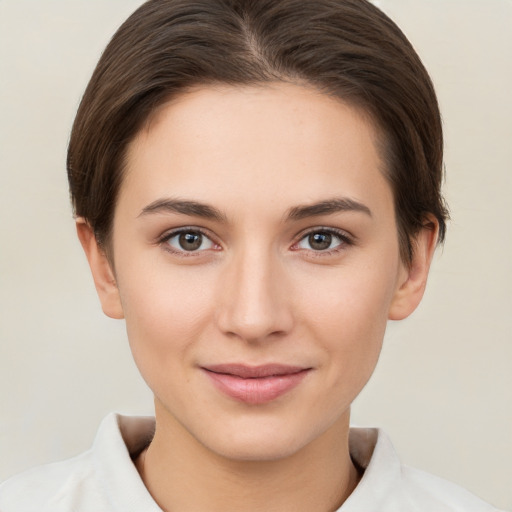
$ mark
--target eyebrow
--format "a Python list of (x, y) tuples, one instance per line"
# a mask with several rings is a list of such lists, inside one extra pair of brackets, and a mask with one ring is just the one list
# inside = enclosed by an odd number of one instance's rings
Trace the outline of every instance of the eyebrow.
[(287, 219), (292, 220), (299, 220), (310, 217), (333, 214), (341, 212), (361, 212), (371, 217), (372, 217), (372, 212), (367, 206), (359, 202), (349, 198), (334, 198), (315, 203), (310, 205), (297, 206), (290, 209), (287, 214)]
[[(214, 207), (207, 204), (194, 201), (169, 198), (165, 198), (156, 200), (143, 208), (138, 217), (144, 216), (149, 214), (170, 212), (193, 216), (214, 220), (221, 222), (227, 222), (227, 218), (223, 212)], [(287, 213), (285, 217), (289, 220), (299, 220), (311, 217), (333, 214), (343, 212), (361, 212), (371, 217), (372, 215), (371, 210), (365, 205), (359, 202), (349, 198), (334, 198), (307, 205), (301, 205), (291, 208)]]
[(194, 201), (168, 198), (163, 199), (159, 199), (144, 207), (138, 217), (155, 213), (164, 213), (168, 212), (172, 213), (176, 213), (210, 219), (222, 222), (226, 222), (226, 216), (219, 210), (212, 206)]

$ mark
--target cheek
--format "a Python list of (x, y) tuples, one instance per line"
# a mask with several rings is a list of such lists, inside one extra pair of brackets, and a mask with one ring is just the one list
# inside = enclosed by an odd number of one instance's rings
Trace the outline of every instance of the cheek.
[(395, 286), (394, 276), (388, 269), (368, 266), (359, 269), (352, 267), (349, 271), (334, 273), (330, 279), (325, 279), (323, 285), (311, 288), (302, 306), (307, 315), (310, 334), (316, 338), (330, 359), (326, 362), (330, 370), (330, 381), (333, 386), (350, 383), (356, 388), (362, 388), (372, 373), (378, 360), (387, 323), (388, 313)]
[(352, 267), (328, 275), (314, 286), (307, 286), (308, 291), (303, 300), (303, 307), (310, 312), (310, 317), (319, 328), (330, 330), (333, 337), (339, 336), (343, 339), (357, 339), (361, 343), (365, 344), (364, 333), (371, 335), (375, 330), (380, 332), (387, 321), (387, 317), (395, 287), (395, 280), (389, 268), (380, 270), (369, 267), (359, 269)]
[(146, 380), (150, 374), (155, 377), (173, 367), (179, 372), (178, 362), (186, 360), (190, 350), (205, 328), (213, 301), (211, 296), (213, 287), (209, 285), (207, 276), (197, 272), (189, 272), (185, 269), (157, 263), (151, 266), (146, 261), (144, 265), (134, 266), (129, 280), (119, 283), (121, 297), (129, 342), (136, 364)]

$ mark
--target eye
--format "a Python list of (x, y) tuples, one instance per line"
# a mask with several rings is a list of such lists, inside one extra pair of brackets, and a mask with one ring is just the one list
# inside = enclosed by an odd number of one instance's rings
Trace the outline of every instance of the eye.
[(320, 229), (318, 230), (309, 232), (294, 246), (299, 249), (311, 250), (317, 252), (327, 252), (339, 249), (343, 246), (350, 245), (351, 241), (348, 236), (333, 230)]
[(176, 231), (167, 235), (161, 242), (170, 246), (171, 250), (175, 252), (197, 252), (215, 248), (216, 244), (207, 236), (199, 230), (188, 229), (176, 232)]

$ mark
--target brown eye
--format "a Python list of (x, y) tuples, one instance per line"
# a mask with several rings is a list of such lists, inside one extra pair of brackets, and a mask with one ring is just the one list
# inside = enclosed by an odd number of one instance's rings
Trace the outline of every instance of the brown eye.
[(199, 231), (189, 230), (185, 231), (175, 232), (167, 237), (164, 241), (176, 252), (198, 252), (214, 248), (215, 244), (205, 235)]
[(319, 229), (315, 231), (311, 231), (303, 236), (303, 237), (295, 246), (296, 249), (312, 251), (320, 253), (323, 252), (328, 253), (332, 251), (340, 250), (348, 246), (352, 245), (352, 241), (349, 235), (342, 231), (333, 228), (331, 229), (326, 228), (324, 229)]
[(201, 233), (181, 233), (179, 236), (178, 241), (181, 248), (186, 251), (194, 251), (199, 249), (202, 245), (203, 237)]
[(308, 242), (311, 249), (318, 251), (322, 251), (330, 248), (331, 247), (333, 236), (329, 233), (313, 233), (308, 236)]

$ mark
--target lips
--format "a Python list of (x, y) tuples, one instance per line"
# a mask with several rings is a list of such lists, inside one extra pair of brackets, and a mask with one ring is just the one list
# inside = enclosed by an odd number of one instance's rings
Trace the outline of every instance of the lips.
[(257, 366), (249, 366), (242, 364), (220, 364), (201, 368), (217, 389), (231, 398), (252, 405), (263, 404), (274, 400), (297, 387), (311, 369), (302, 367), (278, 364), (272, 364)]

